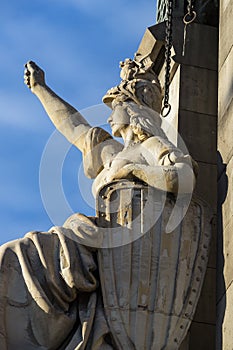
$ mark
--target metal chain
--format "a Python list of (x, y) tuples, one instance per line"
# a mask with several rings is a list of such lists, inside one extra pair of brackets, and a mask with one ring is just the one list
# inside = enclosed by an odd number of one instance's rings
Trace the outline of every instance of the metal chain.
[(165, 48), (165, 74), (164, 93), (164, 97), (163, 106), (161, 112), (161, 116), (165, 117), (170, 113), (171, 107), (171, 106), (169, 102), (169, 95), (170, 79), (171, 59), (172, 36), (172, 25), (173, 5), (173, 0), (167, 0), (167, 16), (166, 27)]
[(187, 12), (184, 16), (183, 18), (184, 26), (184, 32), (183, 45), (182, 56), (185, 56), (186, 36), (187, 32), (187, 26), (194, 21), (196, 17), (196, 13), (193, 9), (194, 5), (193, 6), (192, 0), (188, 0), (187, 8)]
[(194, 7), (194, 3), (193, 5), (192, 0), (188, 0), (187, 8), (187, 12), (184, 16), (183, 21), (185, 25), (192, 23), (195, 19), (197, 14), (196, 13), (193, 9)]

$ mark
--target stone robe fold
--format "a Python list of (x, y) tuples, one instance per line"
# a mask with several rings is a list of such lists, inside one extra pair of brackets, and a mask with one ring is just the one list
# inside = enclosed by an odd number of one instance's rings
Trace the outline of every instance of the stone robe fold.
[(26, 350), (41, 349), (64, 349), (68, 350), (81, 349), (112, 349), (104, 340), (104, 336), (109, 332), (107, 327), (100, 303), (97, 275), (97, 270), (94, 251), (76, 242), (71, 237), (67, 238), (61, 228), (53, 228), (48, 233), (36, 232), (30, 232), (23, 238), (3, 245), (0, 250), (0, 316), (1, 320), (0, 327), (0, 350), (22, 349)]

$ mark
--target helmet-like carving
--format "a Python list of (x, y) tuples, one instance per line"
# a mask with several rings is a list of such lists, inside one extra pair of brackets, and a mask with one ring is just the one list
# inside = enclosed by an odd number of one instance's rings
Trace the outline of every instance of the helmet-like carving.
[(143, 105), (149, 107), (160, 114), (162, 101), (161, 89), (159, 81), (157, 76), (152, 69), (153, 62), (149, 58), (139, 62), (135, 60), (127, 59), (123, 62), (120, 62), (121, 71), (120, 76), (122, 79), (121, 83), (107, 91), (107, 92), (103, 98), (103, 102), (111, 108), (113, 108), (115, 104), (128, 100), (132, 100), (139, 105)]

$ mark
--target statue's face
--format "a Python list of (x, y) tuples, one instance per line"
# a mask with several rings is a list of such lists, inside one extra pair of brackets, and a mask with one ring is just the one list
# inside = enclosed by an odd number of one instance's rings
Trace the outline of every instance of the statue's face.
[(126, 110), (126, 107), (121, 105), (116, 105), (112, 113), (108, 119), (108, 123), (110, 124), (112, 131), (113, 136), (119, 137), (121, 136), (120, 131), (124, 128), (128, 127), (128, 126), (130, 123), (130, 118)]

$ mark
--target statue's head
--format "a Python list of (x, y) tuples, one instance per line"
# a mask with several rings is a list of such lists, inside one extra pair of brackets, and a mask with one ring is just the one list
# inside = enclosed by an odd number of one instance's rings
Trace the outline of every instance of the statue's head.
[(148, 138), (152, 136), (160, 136), (166, 138), (165, 134), (161, 128), (161, 118), (159, 113), (146, 106), (140, 105), (131, 100), (124, 101), (119, 101), (118, 103), (114, 102), (113, 105), (113, 111), (108, 121), (112, 129), (113, 136), (121, 137), (121, 130), (125, 128), (130, 127), (134, 135), (136, 135), (139, 140), (143, 141)]
[(152, 69), (153, 62), (146, 58), (140, 62), (136, 60), (127, 59), (123, 62), (120, 62), (121, 71), (120, 75), (122, 79), (121, 83), (107, 91), (102, 101), (109, 106), (114, 111), (108, 121), (112, 128), (113, 136), (120, 136), (120, 130), (129, 124), (134, 133), (141, 139), (154, 135), (160, 135), (161, 126), (160, 111), (161, 111), (162, 97), (160, 84), (157, 76)]
[(122, 79), (121, 83), (107, 91), (107, 92), (103, 98), (103, 102), (113, 109), (116, 104), (127, 101), (132, 101), (139, 105), (145, 106), (150, 108), (158, 113), (161, 111), (162, 97), (160, 84), (157, 76), (152, 69), (152, 65), (145, 65), (145, 63), (137, 62), (136, 60), (126, 59), (125, 61), (120, 63), (121, 71), (120, 75)]

